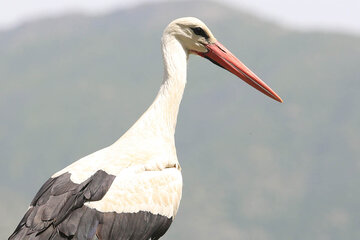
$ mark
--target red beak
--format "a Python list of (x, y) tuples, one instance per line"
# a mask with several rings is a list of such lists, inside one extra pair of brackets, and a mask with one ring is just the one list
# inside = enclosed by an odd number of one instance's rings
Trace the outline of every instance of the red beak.
[(198, 52), (194, 52), (197, 54), (208, 59), (219, 66), (229, 71), (243, 80), (261, 92), (279, 102), (283, 102), (281, 98), (265, 83), (258, 77), (239, 60), (228, 50), (219, 42), (211, 43), (206, 46), (209, 52), (204, 53)]

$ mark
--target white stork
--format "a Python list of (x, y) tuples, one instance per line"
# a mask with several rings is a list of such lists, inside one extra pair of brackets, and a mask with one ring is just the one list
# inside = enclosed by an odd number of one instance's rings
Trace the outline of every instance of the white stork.
[(204, 23), (198, 19), (190, 17), (173, 20), (165, 29), (162, 38), (162, 46), (164, 66), (164, 79), (157, 96), (153, 103), (134, 125), (118, 140), (112, 145), (80, 159), (52, 176), (41, 188), (32, 201), (28, 210), (9, 239), (19, 240), (76, 239), (80, 240), (97, 238), (103, 240), (139, 240), (158, 239), (165, 234), (172, 222), (177, 212), (182, 194), (182, 180), (181, 169), (177, 158), (174, 137), (179, 106), (182, 98), (186, 82), (187, 60), (190, 54), (198, 55), (208, 59), (219, 66), (229, 71), (263, 93), (277, 101), (282, 102), (281, 98), (263, 82), (222, 45), (216, 39)]

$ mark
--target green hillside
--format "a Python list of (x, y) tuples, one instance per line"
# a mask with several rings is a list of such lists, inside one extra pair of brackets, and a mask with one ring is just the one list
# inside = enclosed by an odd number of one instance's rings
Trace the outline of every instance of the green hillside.
[(239, 10), (216, 3), (200, 2), (179, 2), (144, 5), (96, 17), (73, 15), (27, 23), (13, 30), (0, 32), (0, 110), (1, 114), (0, 137), (1, 164), (0, 185), (1, 192), (0, 209), (1, 216), (0, 223), (0, 239), (6, 239), (18, 223), (35, 193), (48, 177), (75, 160), (110, 144), (120, 137), (152, 102), (162, 81), (162, 61), (160, 49), (160, 37), (165, 26), (173, 19), (184, 16), (195, 16), (203, 20), (210, 28), (215, 36), (281, 96), (285, 103), (280, 104), (258, 92), (224, 70), (197, 56), (190, 56), (188, 71), (188, 82), (179, 116), (176, 136), (178, 157), (183, 169), (184, 185), (183, 197), (178, 215), (164, 239), (183, 240), (188, 239), (317, 240), (360, 239), (360, 147), (360, 75), (359, 71), (360, 37), (322, 32), (300, 32), (284, 28), (249, 15)]

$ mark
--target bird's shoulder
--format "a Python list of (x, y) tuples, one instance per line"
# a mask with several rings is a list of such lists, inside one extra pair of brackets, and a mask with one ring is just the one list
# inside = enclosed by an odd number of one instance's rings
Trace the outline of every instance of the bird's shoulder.
[(131, 151), (127, 148), (115, 147), (111, 145), (111, 146), (101, 149), (78, 160), (61, 170), (52, 175), (52, 179), (65, 173), (69, 173), (72, 182), (79, 184), (85, 181), (99, 170), (102, 170), (109, 174), (116, 176), (122, 176), (132, 172), (134, 173), (146, 171), (159, 171), (167, 168), (171, 168), (175, 167), (176, 169), (181, 170), (181, 168), (178, 162), (176, 154), (159, 151)]

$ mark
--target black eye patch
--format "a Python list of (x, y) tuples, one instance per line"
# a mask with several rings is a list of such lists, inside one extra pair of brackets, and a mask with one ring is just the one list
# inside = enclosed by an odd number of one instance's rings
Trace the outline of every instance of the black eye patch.
[(195, 28), (191, 28), (195, 34), (203, 37), (206, 39), (210, 38), (209, 37), (205, 31), (200, 27), (193, 27)]

